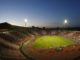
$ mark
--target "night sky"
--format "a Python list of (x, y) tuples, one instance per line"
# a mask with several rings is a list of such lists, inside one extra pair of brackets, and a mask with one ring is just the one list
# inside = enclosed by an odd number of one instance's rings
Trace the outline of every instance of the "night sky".
[(22, 26), (26, 25), (24, 23), (24, 19), (27, 19), (28, 20), (27, 25), (28, 26), (34, 26), (45, 27), (43, 26), (48, 27), (62, 27), (64, 24), (63, 20), (64, 21), (66, 18), (68, 21), (68, 25), (71, 26), (80, 26), (80, 0), (0, 0), (0, 23), (5, 22), (9, 22), (11, 24)]

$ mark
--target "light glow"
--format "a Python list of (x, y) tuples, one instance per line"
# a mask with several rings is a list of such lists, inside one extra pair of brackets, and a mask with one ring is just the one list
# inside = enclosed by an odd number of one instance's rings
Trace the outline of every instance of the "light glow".
[(27, 24), (27, 19), (24, 19), (25, 24), (25, 28)]
[(67, 19), (65, 19), (64, 22), (66, 25), (68, 23)]
[(27, 19), (23, 19), (25, 20), (23, 21), (27, 23)]

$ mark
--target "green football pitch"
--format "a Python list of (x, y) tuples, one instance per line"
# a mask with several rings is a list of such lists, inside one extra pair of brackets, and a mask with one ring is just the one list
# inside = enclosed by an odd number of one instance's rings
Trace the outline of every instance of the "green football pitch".
[(76, 42), (71, 39), (60, 36), (39, 36), (41, 37), (37, 37), (33, 43), (32, 46), (35, 48), (50, 48), (63, 47), (69, 46), (75, 44), (75, 43)]

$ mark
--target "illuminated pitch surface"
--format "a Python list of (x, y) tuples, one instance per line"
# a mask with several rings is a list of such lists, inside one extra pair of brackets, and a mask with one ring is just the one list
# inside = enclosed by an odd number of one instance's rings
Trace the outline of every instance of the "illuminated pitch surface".
[[(70, 60), (71, 57), (73, 60), (74, 56), (78, 56), (77, 52), (78, 54), (79, 52), (79, 51), (74, 49), (77, 47), (78, 50), (79, 46), (78, 48), (75, 41), (69, 38), (68, 38), (61, 36), (56, 36), (46, 35), (44, 36), (36, 36), (35, 39), (31, 40), (28, 41), (23, 44), (22, 44), (21, 48), (21, 52), (24, 53), (22, 54), (31, 59), (42, 60), (63, 60), (67, 59)], [(75, 44), (76, 46), (74, 46)], [(74, 53), (75, 52), (77, 53)]]
[(64, 47), (75, 44), (76, 43), (72, 40), (61, 36), (41, 36), (37, 38), (36, 38), (32, 45), (33, 45), (34, 48), (53, 48), (60, 47)]

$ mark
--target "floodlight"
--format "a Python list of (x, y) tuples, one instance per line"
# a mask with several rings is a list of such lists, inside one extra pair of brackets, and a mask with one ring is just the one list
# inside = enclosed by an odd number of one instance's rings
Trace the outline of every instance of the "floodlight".
[(65, 19), (64, 22), (66, 25), (68, 23), (67, 19)]
[(25, 25), (26, 28), (27, 20), (28, 19), (24, 19)]
[(27, 23), (27, 19), (23, 19), (25, 20), (23, 21)]

